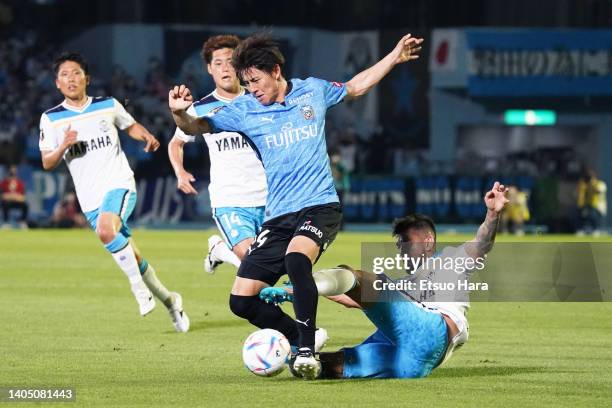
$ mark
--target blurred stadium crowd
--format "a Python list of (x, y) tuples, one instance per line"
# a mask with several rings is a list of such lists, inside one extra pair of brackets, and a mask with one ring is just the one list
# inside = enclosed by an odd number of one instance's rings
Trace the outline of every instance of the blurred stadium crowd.
[[(543, 150), (492, 157), (483, 157), (472, 151), (459, 151), (453, 161), (432, 161), (425, 150), (409, 149), (397, 134), (386, 130), (384, 124), (378, 124), (372, 134), (362, 134), (354, 127), (336, 124), (330, 119), (327, 124), (328, 144), (331, 153), (338, 155), (345, 170), (352, 175), (389, 175), (403, 177), (418, 177), (432, 175), (465, 175), (483, 177), (499, 175), (538, 177), (554, 176), (571, 184), (577, 201), (579, 179), (585, 172), (588, 158), (581, 157), (572, 148)], [(40, 31), (13, 26), (4, 33), (4, 40), (0, 42), (0, 179), (4, 179), (10, 165), (15, 164), (28, 171), (41, 169), (38, 142), (40, 113), (61, 102), (61, 97), (55, 86), (51, 63), (60, 46)], [(97, 76), (96, 67), (92, 65), (89, 94), (96, 96), (111, 95), (123, 103), (127, 110), (160, 140), (162, 147), (154, 154), (145, 154), (139, 144), (130, 138), (122, 138), (123, 148), (138, 179), (174, 176), (168, 159), (166, 147), (174, 132), (175, 127), (167, 107), (167, 91), (177, 79), (169, 76), (161, 59), (149, 58), (146, 74), (143, 78), (134, 78), (120, 65), (114, 66), (110, 77)], [(208, 178), (209, 165), (208, 156), (203, 153), (204, 144), (196, 143), (185, 147), (185, 166), (192, 169), (197, 177), (204, 180)], [(182, 79), (197, 89), (203, 89), (197, 75)]]

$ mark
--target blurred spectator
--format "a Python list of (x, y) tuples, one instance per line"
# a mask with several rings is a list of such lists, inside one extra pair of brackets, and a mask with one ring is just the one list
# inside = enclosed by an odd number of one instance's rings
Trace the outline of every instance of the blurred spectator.
[(0, 183), (0, 189), (2, 193), (2, 206), (4, 226), (7, 226), (10, 221), (9, 216), (9, 212), (11, 208), (19, 209), (21, 213), (19, 220), (19, 224), (21, 228), (27, 228), (28, 205), (27, 205), (25, 193), (25, 185), (19, 178), (17, 174), (17, 166), (11, 165), (9, 169), (7, 177)]
[(151, 57), (148, 62), (149, 64), (145, 79), (146, 87), (147, 91), (152, 93), (157, 96), (161, 100), (166, 100), (170, 86), (170, 82), (165, 73), (163, 64), (159, 58), (155, 57)]
[(524, 223), (530, 220), (530, 212), (528, 206), (528, 197), (526, 193), (519, 190), (519, 188), (515, 186), (509, 186), (508, 189), (507, 197), (509, 201), (501, 216), (501, 228), (502, 232), (511, 232), (519, 236), (524, 235)]
[(592, 233), (599, 236), (600, 232), (602, 218), (607, 214), (607, 207), (606, 194), (607, 186), (605, 182), (598, 179), (594, 170), (588, 169), (578, 183), (578, 190), (577, 205), (579, 213), (579, 219), (580, 223), (578, 233)]
[(88, 226), (87, 221), (81, 212), (76, 196), (74, 192), (68, 192), (62, 200), (57, 203), (53, 211), (52, 220), (52, 226), (56, 228), (84, 228)]
[[(360, 172), (382, 174), (390, 172), (393, 164), (392, 139), (390, 135), (386, 133), (385, 129), (382, 125), (378, 125), (374, 130), (373, 134), (366, 140), (354, 137), (357, 141), (361, 141), (360, 145), (360, 151), (363, 151), (364, 160), (364, 167), (360, 167)], [(354, 135), (354, 128), (348, 128), (348, 131), (353, 131)]]

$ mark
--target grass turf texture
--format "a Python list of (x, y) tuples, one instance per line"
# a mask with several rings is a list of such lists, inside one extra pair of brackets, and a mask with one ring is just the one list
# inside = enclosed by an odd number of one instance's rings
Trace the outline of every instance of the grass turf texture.
[[(193, 326), (188, 334), (175, 334), (165, 308), (159, 301), (156, 310), (145, 318), (140, 317), (126, 279), (91, 231), (32, 231), (0, 231), (0, 387), (70, 386), (76, 388), (76, 406), (207, 406), (353, 406), (413, 406), (417, 407), (470, 406), (610, 406), (612, 402), (612, 330), (612, 303), (476, 303), (470, 311), (471, 340), (445, 365), (423, 380), (344, 380), (307, 382), (291, 378), (287, 371), (272, 379), (255, 377), (242, 366), (241, 344), (254, 327), (232, 315), (227, 306), (234, 270), (224, 264), (213, 277), (202, 271), (207, 232), (136, 230), (135, 241), (167, 287), (181, 293)], [(359, 342), (372, 332), (372, 326), (359, 311), (345, 309), (328, 301), (320, 300), (318, 323), (330, 332), (329, 351)], [(359, 265), (359, 242), (390, 241), (390, 236), (382, 234), (343, 233), (317, 265), (320, 269), (342, 262)], [(561, 241), (569, 237), (549, 236), (522, 239)], [(465, 236), (440, 236), (439, 241), (455, 241), (470, 238)]]

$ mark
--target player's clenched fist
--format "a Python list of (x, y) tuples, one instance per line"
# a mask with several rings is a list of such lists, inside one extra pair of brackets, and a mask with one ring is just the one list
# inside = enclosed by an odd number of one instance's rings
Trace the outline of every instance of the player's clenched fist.
[(486, 193), (484, 199), (485, 204), (489, 210), (494, 212), (499, 213), (509, 201), (506, 197), (507, 192), (508, 188), (502, 184), (496, 181), (493, 186), (491, 190)]
[(73, 145), (77, 143), (78, 143), (77, 137), (78, 133), (76, 130), (71, 130), (71, 125), (67, 125), (69, 126), (64, 130), (64, 137), (63, 144), (65, 148), (68, 148)]
[(170, 111), (174, 112), (186, 110), (193, 102), (193, 97), (189, 89), (184, 85), (174, 86), (169, 92), (169, 100), (168, 100)]

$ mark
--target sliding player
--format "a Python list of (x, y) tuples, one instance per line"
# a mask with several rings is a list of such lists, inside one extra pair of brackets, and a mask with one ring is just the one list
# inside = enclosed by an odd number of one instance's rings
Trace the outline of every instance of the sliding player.
[[(442, 291), (430, 287), (443, 287), (441, 283), (458, 282), (468, 278), (474, 268), (448, 268), (447, 265), (476, 265), (484, 260), (484, 256), (492, 249), (502, 210), (509, 200), (505, 196), (508, 188), (496, 182), (491, 190), (486, 193), (484, 199), (487, 209), (485, 220), (478, 230), (475, 239), (456, 248), (446, 247), (437, 255), (435, 225), (429, 217), (418, 215), (411, 215), (396, 221), (393, 230), (402, 253), (414, 259), (423, 259), (423, 266), (413, 271), (405, 278), (392, 281), (384, 274), (376, 274), (353, 269), (347, 266), (315, 272), (314, 279), (320, 294), (348, 307), (360, 308), (378, 329), (361, 344), (329, 353), (321, 353), (320, 358), (323, 368), (320, 378), (413, 378), (424, 377), (450, 357), (452, 352), (467, 341), (469, 328), (467, 318), (469, 299), (460, 291)], [(264, 288), (260, 295), (263, 300), (277, 304), (291, 299), (290, 289), (276, 288)], [(400, 283), (414, 282), (413, 290), (397, 289)], [(443, 262), (425, 262), (436, 259)], [(384, 284), (394, 283), (386, 289)]]

